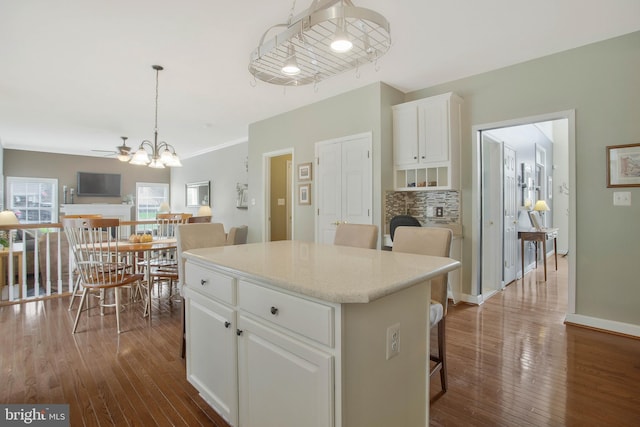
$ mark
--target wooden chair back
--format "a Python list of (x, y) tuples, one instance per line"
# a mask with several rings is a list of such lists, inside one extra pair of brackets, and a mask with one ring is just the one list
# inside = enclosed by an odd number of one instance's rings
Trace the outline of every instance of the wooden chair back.
[(127, 274), (131, 272), (131, 266), (123, 260), (127, 258), (118, 249), (119, 236), (119, 219), (87, 218), (63, 218), (62, 222), (74, 260), (76, 271), (80, 276), (82, 286), (92, 288), (104, 288), (123, 285), (127, 278)]
[(171, 238), (175, 237), (177, 226), (181, 224), (185, 224), (192, 216), (192, 214), (186, 213), (158, 213), (156, 216), (157, 227), (156, 232), (158, 238), (162, 239)]

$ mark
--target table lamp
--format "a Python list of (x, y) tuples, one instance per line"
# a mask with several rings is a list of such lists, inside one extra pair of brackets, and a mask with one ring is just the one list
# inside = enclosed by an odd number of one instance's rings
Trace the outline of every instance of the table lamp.
[(541, 199), (535, 203), (533, 210), (540, 213), (541, 217), (543, 221), (543, 225), (546, 226), (546, 224), (543, 212), (546, 211), (550, 211), (550, 209), (548, 205), (545, 200)]
[(162, 202), (159, 207), (158, 212), (161, 213), (169, 213), (170, 211), (170, 207), (168, 203), (166, 202)]
[(204, 205), (202, 206), (200, 206), (197, 212), (197, 216), (210, 216), (212, 215), (212, 211), (210, 207), (211, 206)]
[[(13, 211), (7, 210), (3, 210), (5, 211), (0, 212), (0, 225), (8, 225), (19, 224), (19, 220)], [(0, 246), (4, 247), (8, 247), (10, 242), (10, 233), (5, 230), (0, 230)]]

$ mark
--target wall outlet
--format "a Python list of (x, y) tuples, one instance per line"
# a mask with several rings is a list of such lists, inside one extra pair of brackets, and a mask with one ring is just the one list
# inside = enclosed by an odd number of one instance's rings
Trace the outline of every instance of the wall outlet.
[(443, 208), (442, 206), (438, 206), (437, 208), (436, 206), (436, 217), (443, 217)]
[(397, 323), (388, 327), (386, 333), (386, 361), (393, 357), (399, 354), (400, 350), (400, 325), (401, 324)]
[(631, 204), (631, 192), (614, 192), (613, 195), (613, 205), (616, 206), (630, 206)]

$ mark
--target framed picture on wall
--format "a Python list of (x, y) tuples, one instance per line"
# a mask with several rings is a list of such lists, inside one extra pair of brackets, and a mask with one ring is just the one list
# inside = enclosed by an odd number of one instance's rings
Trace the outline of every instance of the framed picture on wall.
[(301, 205), (310, 205), (311, 203), (310, 197), (311, 185), (309, 184), (300, 184), (299, 186), (298, 197), (298, 203)]
[(606, 146), (607, 188), (618, 187), (640, 187), (640, 144), (630, 144), (626, 145), (622, 145)]
[(538, 231), (540, 231), (543, 229), (542, 224), (541, 218), (539, 216), (538, 212), (534, 211), (528, 211), (529, 218), (533, 228), (534, 228)]
[(308, 181), (312, 180), (312, 164), (310, 161), (309, 163), (305, 163), (298, 165), (298, 181)]

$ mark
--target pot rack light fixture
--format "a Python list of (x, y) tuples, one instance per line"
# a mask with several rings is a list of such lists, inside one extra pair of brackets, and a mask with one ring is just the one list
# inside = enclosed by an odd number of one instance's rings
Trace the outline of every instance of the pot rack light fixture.
[(153, 142), (144, 139), (130, 161), (130, 164), (139, 165), (147, 165), (153, 168), (164, 168), (165, 166), (174, 167), (178, 167), (182, 166), (179, 158), (173, 146), (164, 141), (158, 142), (158, 92), (159, 72), (163, 70), (163, 67), (159, 65), (153, 65), (152, 67), (156, 72), (155, 110), (155, 115), (154, 138)]
[[(354, 6), (351, 0), (313, 0), (309, 8), (300, 14), (294, 17), (295, 0), (287, 23), (274, 25), (265, 31), (257, 47), (250, 55), (249, 71), (258, 79), (275, 85), (294, 86), (316, 83), (327, 78), (375, 61), (389, 50), (391, 43), (389, 22), (380, 14), (372, 10)], [(266, 40), (267, 35), (276, 28), (286, 28), (272, 38)]]

